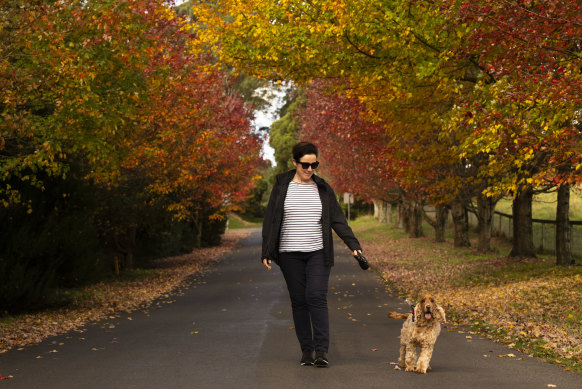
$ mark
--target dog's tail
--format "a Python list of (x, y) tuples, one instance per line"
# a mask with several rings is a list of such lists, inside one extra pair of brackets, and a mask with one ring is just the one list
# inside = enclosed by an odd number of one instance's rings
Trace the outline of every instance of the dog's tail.
[(395, 312), (392, 312), (388, 313), (388, 315), (389, 318), (398, 319), (407, 319), (410, 314), (404, 314)]

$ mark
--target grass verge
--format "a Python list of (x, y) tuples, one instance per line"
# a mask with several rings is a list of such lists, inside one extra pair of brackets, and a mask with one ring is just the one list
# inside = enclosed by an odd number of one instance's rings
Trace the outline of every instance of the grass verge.
[(228, 228), (231, 230), (241, 229), (256, 228), (262, 226), (262, 219), (250, 219), (244, 218), (239, 215), (233, 213), (229, 215), (229, 221)]
[(419, 294), (429, 293), (435, 296), (445, 308), (450, 322), (457, 326), (469, 327), (473, 332), (510, 346), (533, 357), (538, 357), (572, 371), (582, 374), (582, 308), (579, 303), (580, 290), (582, 290), (582, 266), (560, 267), (554, 266), (554, 257), (542, 256), (535, 258), (510, 258), (506, 255), (507, 243), (503, 241), (493, 241), (491, 245), (497, 247), (494, 253), (484, 254), (470, 248), (454, 248), (450, 239), (444, 243), (436, 243), (432, 237), (409, 239), (401, 230), (379, 223), (370, 215), (358, 219), (351, 224), (356, 235), (360, 240), (372, 267), (382, 276), (386, 283), (404, 297), (415, 300)]

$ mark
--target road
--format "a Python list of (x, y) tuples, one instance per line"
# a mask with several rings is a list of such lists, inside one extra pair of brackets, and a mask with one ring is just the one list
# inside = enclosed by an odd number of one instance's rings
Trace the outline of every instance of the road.
[[(444, 328), (436, 344), (430, 370), (425, 376), (396, 369), (401, 321), (386, 318), (389, 311), (407, 311), (406, 304), (388, 292), (373, 271), (361, 271), (349, 252), (336, 243), (336, 265), (332, 270), (329, 298), (331, 332), (330, 367), (326, 369), (299, 366), (300, 352), (292, 326), (289, 297), (278, 266), (268, 272), (260, 263), (260, 231), (254, 230), (237, 249), (229, 254), (199, 283), (148, 312), (135, 312), (107, 321), (86, 326), (83, 331), (49, 339), (40, 344), (0, 355), (0, 376), (13, 375), (13, 379), (0, 381), (0, 389), (17, 388), (100, 388), (334, 388), (495, 388), (582, 388), (582, 377), (490, 341), (449, 327)], [(516, 357), (497, 357), (509, 354)]]

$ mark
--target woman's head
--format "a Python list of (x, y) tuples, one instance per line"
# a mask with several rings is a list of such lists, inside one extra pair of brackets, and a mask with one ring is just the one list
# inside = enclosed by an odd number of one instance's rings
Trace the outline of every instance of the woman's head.
[(317, 147), (313, 144), (308, 142), (300, 142), (295, 145), (294, 146), (292, 150), (293, 158), (296, 162), (300, 162), (302, 157), (305, 155), (312, 154), (316, 157), (318, 156), (318, 151)]
[(293, 155), (293, 163), (296, 168), (296, 177), (302, 182), (307, 182), (311, 181), (315, 169), (318, 167), (319, 163), (317, 160), (318, 152), (317, 147), (311, 143), (307, 142), (300, 142), (294, 146), (292, 151)]

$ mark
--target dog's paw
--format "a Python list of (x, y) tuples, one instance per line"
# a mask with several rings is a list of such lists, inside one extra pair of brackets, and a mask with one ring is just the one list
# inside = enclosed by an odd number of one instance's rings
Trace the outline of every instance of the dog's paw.
[(415, 371), (414, 367), (408, 366), (405, 368), (406, 373), (407, 372), (411, 372)]
[(413, 371), (420, 374), (426, 374), (426, 369), (422, 369), (418, 368)]

